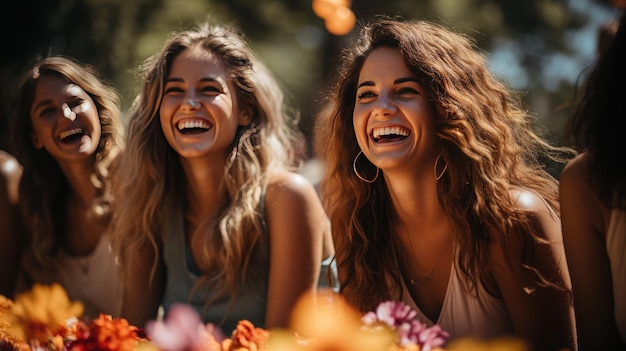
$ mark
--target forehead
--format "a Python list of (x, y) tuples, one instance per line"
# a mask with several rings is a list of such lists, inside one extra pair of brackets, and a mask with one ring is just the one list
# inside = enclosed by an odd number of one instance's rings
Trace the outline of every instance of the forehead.
[(228, 72), (227, 68), (222, 59), (210, 51), (197, 46), (191, 48), (187, 48), (175, 57), (172, 63), (171, 69), (169, 73), (169, 77), (195, 77), (218, 76), (226, 76)]
[(367, 57), (364, 62), (359, 75), (359, 82), (386, 77), (391, 79), (395, 79), (399, 77), (413, 77), (415, 75), (406, 64), (403, 57), (397, 49), (386, 47), (381, 47), (373, 50)]
[(60, 99), (64, 97), (69, 98), (78, 96), (87, 95), (87, 93), (79, 86), (70, 82), (61, 76), (45, 74), (40, 76), (37, 82), (35, 90), (34, 99), (35, 101), (47, 99)]

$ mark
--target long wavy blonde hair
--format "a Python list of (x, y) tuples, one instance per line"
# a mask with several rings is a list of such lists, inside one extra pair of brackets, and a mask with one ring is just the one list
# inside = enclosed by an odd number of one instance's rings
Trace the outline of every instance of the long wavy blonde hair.
[(91, 180), (96, 190), (96, 196), (88, 214), (100, 225), (107, 226), (111, 216), (111, 165), (123, 147), (123, 125), (120, 107), (120, 98), (116, 89), (104, 81), (94, 67), (83, 64), (70, 57), (54, 56), (40, 60), (24, 73), (15, 92), (15, 111), (11, 134), (15, 156), (24, 168), (19, 188), (20, 207), (24, 222), (29, 231), (31, 244), (36, 258), (43, 264), (47, 264), (59, 249), (64, 239), (64, 223), (70, 186), (56, 160), (44, 149), (37, 149), (32, 140), (33, 129), (30, 116), (35, 92), (39, 79), (43, 76), (52, 76), (59, 77), (79, 86), (92, 98), (99, 114), (102, 132), (100, 142), (95, 152), (92, 156), (94, 164)]
[[(400, 299), (401, 277), (397, 261), (397, 243), (392, 230), (396, 216), (383, 177), (370, 184), (360, 181), (353, 172), (353, 161), (360, 151), (352, 123), (359, 72), (368, 54), (378, 47), (397, 48), (408, 66), (428, 91), (437, 111), (438, 125), (437, 135), (443, 151), (440, 162), (448, 164), (446, 175), (438, 181), (437, 189), (440, 202), (452, 223), (454, 235), (459, 244), (459, 265), (473, 291), (484, 268), (489, 232), (502, 233), (504, 247), (509, 236), (515, 233), (534, 233), (528, 215), (518, 210), (509, 193), (512, 188), (527, 188), (542, 196), (555, 211), (559, 210), (557, 181), (541, 166), (545, 156), (559, 159), (556, 149), (550, 146), (534, 128), (532, 116), (522, 109), (519, 97), (512, 93), (487, 70), (485, 58), (470, 38), (433, 23), (383, 18), (364, 26), (354, 45), (345, 49), (337, 83), (328, 96), (326, 112), (318, 121), (316, 135), (317, 152), (324, 160), (326, 171), (322, 184), (322, 198), (332, 223), (332, 231), (335, 243), (341, 290), (348, 300), (363, 311), (373, 310), (381, 300)], [(373, 175), (376, 171), (369, 162), (370, 168), (362, 171)], [(390, 285), (386, 278), (390, 276), (394, 283)], [(541, 285), (548, 282), (537, 277)]]
[(289, 169), (294, 155), (292, 148), (297, 115), (287, 109), (281, 87), (269, 71), (257, 58), (243, 37), (232, 26), (212, 26), (205, 23), (195, 29), (172, 34), (161, 51), (146, 60), (140, 68), (143, 79), (142, 90), (132, 105), (129, 119), (127, 149), (120, 162), (120, 177), (115, 193), (120, 195), (113, 227), (114, 247), (123, 259), (143, 245), (152, 245), (158, 259), (162, 243), (165, 215), (185, 203), (184, 176), (178, 155), (165, 140), (158, 115), (164, 87), (173, 61), (180, 52), (192, 47), (200, 47), (221, 58), (227, 68), (234, 87), (238, 105), (243, 109), (248, 108), (254, 112), (250, 126), (241, 127), (233, 143), (224, 172), (224, 186), (228, 191), (229, 202), (224, 204), (216, 225), (208, 228), (204, 234), (203, 258), (198, 263), (202, 272), (211, 272), (200, 280), (220, 294), (234, 294), (243, 281), (253, 275), (255, 267), (248, 265), (252, 250), (263, 239), (264, 227), (261, 203), (269, 175), (277, 169)]

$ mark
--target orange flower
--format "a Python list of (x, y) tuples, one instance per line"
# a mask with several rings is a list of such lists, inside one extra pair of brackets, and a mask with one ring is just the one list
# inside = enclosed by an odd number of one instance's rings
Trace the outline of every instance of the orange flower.
[[(364, 329), (361, 320), (361, 313), (354, 308), (340, 295), (330, 290), (318, 290), (317, 292), (303, 295), (295, 306), (290, 324), (290, 329), (296, 332), (299, 337), (298, 344), (308, 351), (335, 350), (340, 351), (377, 351), (390, 349), (395, 344), (396, 333), (389, 328), (378, 328)], [(287, 341), (272, 338), (271, 342), (273, 351), (276, 344), (287, 345)], [(285, 346), (283, 349), (288, 350)]]
[(35, 284), (30, 291), (18, 295), (10, 309), (0, 316), (0, 324), (9, 325), (7, 332), (15, 339), (22, 341), (32, 341), (45, 343), (54, 336), (65, 333), (66, 329), (65, 321), (73, 317), (79, 317), (83, 312), (83, 305), (79, 302), (71, 302), (66, 292), (62, 286), (56, 283), (49, 286), (39, 284)]
[(100, 350), (123, 351), (132, 351), (138, 343), (139, 339), (137, 332), (137, 327), (130, 325), (126, 319), (120, 318), (116, 318), (114, 319), (109, 315), (100, 314), (98, 318), (91, 323), (90, 328), (90, 334), (95, 337), (96, 346)]
[(222, 346), (224, 351), (261, 351), (265, 349), (265, 344), (269, 336), (269, 332), (261, 328), (256, 328), (249, 320), (240, 320), (238, 323), (230, 339), (225, 339)]

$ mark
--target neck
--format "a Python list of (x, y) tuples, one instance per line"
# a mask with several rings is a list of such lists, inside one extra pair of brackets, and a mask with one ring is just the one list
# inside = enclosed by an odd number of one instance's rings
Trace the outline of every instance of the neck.
[(393, 206), (397, 214), (399, 222), (415, 233), (430, 232), (433, 227), (439, 227), (443, 223), (447, 223), (447, 218), (439, 201), (436, 186), (437, 184), (435, 179), (411, 176), (389, 174), (385, 173), (385, 178)]
[(94, 184), (92, 183), (91, 178), (94, 172), (94, 162), (84, 162), (80, 163), (69, 163), (59, 164), (72, 190), (72, 194), (70, 196), (70, 201), (75, 202), (75, 204), (87, 207), (90, 207), (96, 194), (96, 189)]
[(224, 179), (224, 164), (216, 164), (213, 162), (203, 162), (199, 161), (183, 160), (183, 166), (186, 182), (186, 192), (187, 198), (186, 217), (190, 220), (201, 220), (213, 215), (228, 200), (228, 193), (223, 183)]

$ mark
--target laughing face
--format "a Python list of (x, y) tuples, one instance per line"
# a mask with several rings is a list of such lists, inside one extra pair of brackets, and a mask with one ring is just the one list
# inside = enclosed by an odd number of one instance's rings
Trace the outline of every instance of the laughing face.
[(384, 171), (391, 172), (404, 169), (421, 170), (432, 173), (432, 167), (436, 154), (437, 143), (435, 126), (436, 116), (434, 108), (430, 102), (425, 90), (413, 72), (408, 68), (399, 52), (391, 48), (381, 47), (371, 52), (365, 61), (359, 75), (353, 119), (355, 134), (360, 148), (371, 162)]
[(164, 89), (164, 93), (160, 108), (160, 119), (164, 135), (171, 146), (184, 160), (210, 155), (225, 159), (229, 152), (236, 134), (239, 125), (244, 125), (248, 122), (246, 114), (239, 111), (235, 92), (229, 76), (229, 72), (221, 59), (213, 54), (199, 47), (187, 49), (179, 54), (174, 60)]
[(32, 137), (34, 145), (38, 148), (43, 148), (59, 162), (74, 162), (88, 159), (96, 152), (101, 136), (101, 125), (99, 115), (93, 99), (79, 86), (71, 83), (59, 76), (42, 75), (37, 84), (31, 109), (30, 117), (33, 130)]

